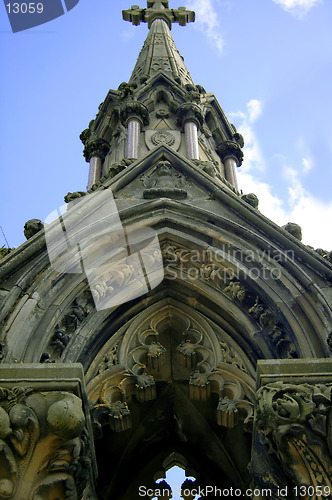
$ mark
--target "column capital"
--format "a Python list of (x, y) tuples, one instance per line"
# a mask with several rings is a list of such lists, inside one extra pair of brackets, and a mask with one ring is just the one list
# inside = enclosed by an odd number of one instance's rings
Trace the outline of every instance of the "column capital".
[(83, 152), (85, 158), (88, 163), (92, 157), (97, 157), (101, 159), (103, 161), (108, 153), (110, 148), (110, 146), (108, 142), (103, 139), (94, 139), (96, 140), (88, 141), (86, 145)]
[(131, 101), (127, 101), (124, 105), (121, 111), (121, 117), (124, 125), (127, 126), (128, 120), (136, 118), (142, 125), (149, 125), (149, 114), (148, 110), (145, 105), (138, 101), (133, 100)]
[(0, 370), (0, 436), (1, 440), (0, 455), (0, 497), (20, 499), (27, 498), (85, 498), (85, 492), (94, 490), (94, 474), (96, 466), (93, 450), (92, 433), (89, 410), (86, 397), (83, 373), (81, 365), (46, 366), (37, 364), (2, 364)]
[(177, 118), (179, 122), (183, 125), (189, 121), (196, 123), (197, 127), (201, 127), (203, 123), (203, 113), (200, 107), (196, 104), (192, 102), (186, 102), (179, 107), (177, 111)]
[(241, 148), (238, 143), (234, 141), (226, 140), (219, 144), (216, 149), (217, 152), (221, 158), (223, 162), (228, 158), (233, 158), (236, 162), (238, 167), (241, 166), (243, 159), (244, 154)]

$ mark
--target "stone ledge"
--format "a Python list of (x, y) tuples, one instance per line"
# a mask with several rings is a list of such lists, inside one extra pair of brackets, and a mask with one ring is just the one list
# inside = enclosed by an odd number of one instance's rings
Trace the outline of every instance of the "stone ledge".
[(332, 358), (321, 358), (313, 359), (303, 359), (281, 360), (276, 359), (266, 360), (259, 360), (257, 366), (257, 389), (262, 386), (280, 380), (285, 382), (300, 383), (317, 383), (332, 382)]

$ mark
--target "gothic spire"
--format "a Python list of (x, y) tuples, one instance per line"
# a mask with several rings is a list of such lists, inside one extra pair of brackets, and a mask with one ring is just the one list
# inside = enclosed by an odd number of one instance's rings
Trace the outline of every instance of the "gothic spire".
[(195, 13), (183, 7), (176, 9), (169, 9), (169, 1), (159, 1), (147, 0), (147, 9), (141, 9), (137, 5), (133, 5), (131, 9), (123, 10), (123, 19), (131, 22), (135, 25), (139, 25), (142, 22), (147, 22), (150, 30), (139, 56), (133, 72), (130, 81), (139, 84), (158, 73), (163, 73), (173, 79), (180, 84), (193, 84), (192, 78), (183, 61), (183, 59), (176, 47), (170, 31), (173, 23), (177, 22), (182, 26), (195, 20)]

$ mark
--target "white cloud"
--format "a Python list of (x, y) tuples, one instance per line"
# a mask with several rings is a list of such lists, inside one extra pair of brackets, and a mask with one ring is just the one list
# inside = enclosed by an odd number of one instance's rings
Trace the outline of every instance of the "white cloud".
[(302, 19), (312, 8), (316, 6), (322, 2), (322, 0), (273, 0), (276, 4), (280, 5), (283, 9), (292, 14), (300, 19)]
[(257, 120), (262, 113), (262, 102), (256, 99), (252, 99), (249, 103), (248, 101), (247, 107), (249, 114), (249, 120), (252, 124), (253, 123)]
[(310, 171), (314, 168), (314, 159), (308, 147), (304, 138), (300, 137), (297, 141), (297, 148), (299, 152), (299, 154), (303, 157), (301, 158), (302, 166), (302, 174), (306, 175)]
[[(258, 174), (266, 169), (266, 164), (252, 126), (253, 118), (257, 119), (262, 110), (261, 102), (254, 99), (247, 104), (247, 113), (240, 111), (228, 114), (239, 122), (238, 127), (239, 132), (243, 134), (245, 142), (245, 153), (243, 166), (238, 171), (238, 180), (240, 188), (246, 193), (253, 192), (259, 197), (259, 209), (261, 213), (282, 227), (289, 222), (294, 222), (302, 226), (302, 242), (315, 248), (332, 249), (332, 238), (329, 221), (332, 220), (332, 202), (323, 202), (303, 187), (300, 176), (307, 173), (314, 166), (314, 160), (308, 151), (302, 157), (298, 170), (288, 164), (286, 156), (276, 153), (275, 158), (279, 159), (282, 176), (287, 185), (285, 196), (281, 198), (273, 193), (273, 186), (258, 179)], [(298, 147), (303, 153), (301, 140)]]
[[(332, 202), (328, 203), (324, 203), (305, 190), (301, 184), (291, 184), (288, 189), (288, 196), (285, 201), (273, 194), (273, 187), (266, 183), (259, 181), (250, 173), (242, 172), (239, 168), (238, 175), (238, 179), (240, 187), (246, 193), (253, 192), (259, 197), (259, 209), (261, 213), (277, 224), (282, 226), (290, 222), (294, 222), (300, 225), (302, 229), (302, 242), (315, 248), (322, 248), (328, 251), (332, 249), (332, 240), (329, 221), (332, 219)], [(292, 182), (295, 182), (295, 175)]]
[(196, 11), (196, 17), (195, 26), (207, 36), (215, 45), (220, 53), (222, 53), (224, 45), (223, 38), (221, 34), (217, 11), (215, 9), (211, 0), (190, 0), (185, 4), (188, 9)]
[(310, 156), (306, 157), (303, 157), (302, 159), (302, 163), (303, 167), (302, 172), (303, 174), (307, 174), (311, 169), (312, 171), (313, 165), (313, 158)]

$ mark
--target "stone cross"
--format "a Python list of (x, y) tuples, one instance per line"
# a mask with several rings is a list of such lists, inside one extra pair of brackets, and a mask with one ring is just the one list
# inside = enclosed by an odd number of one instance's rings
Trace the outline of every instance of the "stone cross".
[(195, 22), (195, 12), (187, 10), (184, 6), (177, 9), (169, 9), (169, 0), (154, 1), (156, 0), (147, 0), (147, 9), (142, 9), (137, 5), (133, 5), (131, 9), (123, 10), (122, 12), (124, 20), (132, 22), (133, 25), (138, 25), (142, 22), (147, 22), (149, 29), (153, 21), (157, 19), (163, 19), (168, 25), (170, 30), (172, 27), (172, 23), (178, 22), (180, 26), (184, 26), (189, 22)]

